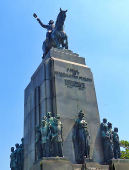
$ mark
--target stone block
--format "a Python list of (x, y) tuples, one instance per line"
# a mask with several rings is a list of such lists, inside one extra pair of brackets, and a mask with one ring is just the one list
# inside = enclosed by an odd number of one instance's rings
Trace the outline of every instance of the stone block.
[(95, 122), (96, 122), (100, 123), (100, 119), (98, 109), (97, 104), (87, 102), (83, 101), (80, 103), (81, 108), (86, 111), (87, 119), (87, 121), (92, 122), (90, 121)]
[(40, 106), (38, 106), (40, 105), (36, 106), (35, 111), (35, 125), (39, 125), (40, 123), (39, 124), (40, 118)]
[(45, 72), (44, 63), (42, 62), (36, 71), (31, 78), (31, 80), (33, 83), (33, 89), (34, 89), (38, 86), (40, 86), (43, 81), (43, 79), (44, 81), (46, 77), (45, 76)]
[(112, 169), (112, 170), (116, 169), (114, 170), (128, 170), (129, 168), (129, 163), (114, 163), (113, 168), (115, 169)]
[(24, 157), (24, 170), (28, 170), (28, 157)]
[(95, 143), (101, 145), (101, 141), (100, 132), (100, 124), (95, 122), (89, 122), (89, 125), (88, 125), (90, 132), (91, 136), (90, 134), (90, 140), (93, 142), (91, 143)]
[(128, 170), (129, 168), (129, 159), (112, 159), (110, 162), (111, 166), (111, 170)]
[(45, 81), (46, 85), (46, 91), (45, 89), (46, 93), (46, 98), (52, 98), (52, 85), (51, 80), (47, 80)]
[(27, 117), (24, 121), (24, 137), (28, 134), (29, 130), (29, 119)]
[(52, 98), (56, 97), (55, 84), (55, 78), (54, 76), (51, 80), (51, 92)]
[(30, 144), (35, 144), (35, 141), (34, 143), (35, 139), (35, 128), (33, 128), (30, 132)]
[(58, 158), (58, 159), (51, 160), (53, 159), (46, 160), (42, 160), (42, 163), (40, 163), (41, 165), (41, 170), (73, 170), (73, 168), (71, 162), (67, 160)]
[(75, 120), (66, 118), (62, 118), (61, 116), (61, 121), (63, 125), (63, 140), (67, 142), (69, 141), (72, 142), (73, 131), (73, 127), (75, 123)]
[(37, 86), (34, 91), (35, 95), (34, 96), (35, 101), (34, 99), (35, 103), (35, 107), (39, 105), (40, 101), (40, 86)]
[(63, 154), (66, 158), (67, 155), (72, 163), (76, 163), (75, 158), (74, 148), (73, 143), (72, 141), (64, 141), (63, 146)]
[(27, 102), (24, 106), (24, 121), (27, 117)]
[[(24, 145), (24, 156), (27, 157), (30, 153), (31, 152), (34, 150), (35, 150), (35, 145), (34, 141), (35, 137), (32, 136), (36, 136), (35, 135), (32, 130), (29, 134), (28, 132), (28, 135), (25, 137), (24, 142), (25, 140)], [(32, 141), (33, 141), (33, 142), (32, 143)]]
[(55, 170), (73, 170), (72, 167), (72, 165), (70, 161), (69, 162), (67, 158), (51, 157), (49, 158), (43, 158), (40, 160), (36, 161), (33, 165), (29, 170), (52, 170), (50, 169)]
[(41, 168), (40, 161), (36, 161), (30, 169), (31, 170), (41, 170)]
[(81, 57), (78, 56), (80, 55), (72, 52), (73, 51), (66, 50), (62, 50), (53, 48), (50, 50), (50, 54), (49, 54), (51, 57), (58, 58), (60, 59), (69, 61), (81, 64), (85, 64), (85, 59)]
[(94, 86), (93, 85), (89, 83), (85, 83), (86, 90), (85, 88), (84, 93), (85, 93), (84, 96), (86, 97), (86, 101), (90, 103), (96, 103), (97, 99), (96, 101), (96, 96)]
[(100, 144), (92, 143), (90, 143), (90, 156), (93, 160), (94, 161), (99, 163), (102, 164), (104, 160), (102, 159), (103, 157), (103, 152), (102, 148)]
[(73, 170), (84, 170), (82, 168), (82, 164), (73, 164)]
[(34, 90), (33, 90), (30, 95), (30, 111), (34, 109), (35, 105), (35, 94)]
[(30, 112), (30, 96), (29, 94), (27, 101), (27, 114), (31, 113)]
[(52, 112), (52, 106), (53, 100), (48, 98), (46, 100), (47, 106), (47, 110), (45, 114), (48, 112)]
[(33, 109), (29, 114), (29, 118), (28, 116), (29, 122), (29, 129), (30, 131), (35, 128), (35, 109)]
[(46, 116), (47, 110), (47, 100), (45, 98), (45, 101), (44, 99), (42, 103), (40, 103), (40, 119), (39, 123), (41, 123), (41, 121), (44, 115), (45, 116)]
[(40, 104), (46, 97), (46, 84), (44, 80), (40, 86)]
[(31, 81), (26, 88), (24, 92), (24, 104), (26, 104), (28, 97), (32, 91), (33, 89), (33, 85)]
[(29, 151), (28, 150), (28, 155), (33, 151), (35, 150), (35, 144), (33, 142), (32, 144), (30, 144), (28, 149)]
[(86, 162), (86, 169), (89, 170), (110, 170), (110, 166), (108, 165), (100, 165), (99, 163), (95, 162)]
[(30, 169), (33, 165), (33, 164), (35, 161), (35, 150), (33, 150), (33, 151), (29, 153), (28, 158), (28, 170), (30, 170)]
[(53, 116), (56, 116), (57, 114), (56, 101), (56, 97), (53, 97), (52, 104), (53, 105), (52, 110)]
[(45, 80), (45, 71), (44, 62), (46, 61), (42, 60), (42, 62), (40, 64), (31, 77), (31, 82), (33, 78), (34, 80), (34, 77), (38, 76), (39, 77), (40, 77), (42, 81)]
[(29, 153), (29, 149), (30, 141), (30, 133), (28, 133), (27, 136), (24, 137), (24, 157), (27, 157)]
[(46, 80), (50, 80), (51, 78), (51, 59), (48, 59), (45, 63), (45, 68)]
[(78, 107), (77, 102), (79, 101), (75, 100), (72, 100), (66, 97), (62, 98), (64, 97), (58, 97), (57, 95), (56, 99), (56, 103), (57, 107), (56, 105), (57, 109), (57, 113), (61, 115), (60, 116), (64, 118), (75, 119), (77, 118), (77, 115), (80, 110), (76, 107)]

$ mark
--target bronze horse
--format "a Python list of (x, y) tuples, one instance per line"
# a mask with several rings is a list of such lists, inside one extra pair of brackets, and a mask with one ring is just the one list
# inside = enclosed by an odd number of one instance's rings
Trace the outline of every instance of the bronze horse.
[(68, 39), (67, 35), (64, 31), (63, 29), (65, 18), (66, 20), (66, 14), (67, 10), (65, 11), (61, 10), (61, 9), (60, 7), (60, 11), (57, 17), (57, 18), (54, 30), (52, 32), (49, 39), (46, 39), (43, 43), (42, 50), (43, 48), (43, 59), (45, 56), (49, 51), (52, 47), (64, 49), (68, 49)]

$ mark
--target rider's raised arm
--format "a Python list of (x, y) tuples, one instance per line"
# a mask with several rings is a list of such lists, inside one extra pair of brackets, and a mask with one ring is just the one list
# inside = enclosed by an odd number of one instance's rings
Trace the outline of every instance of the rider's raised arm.
[(48, 26), (42, 23), (40, 19), (38, 17), (37, 20), (42, 27), (47, 29)]

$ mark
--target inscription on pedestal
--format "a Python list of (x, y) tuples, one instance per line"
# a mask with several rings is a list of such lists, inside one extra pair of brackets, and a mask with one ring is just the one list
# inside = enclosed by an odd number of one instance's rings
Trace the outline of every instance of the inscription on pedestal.
[(79, 89), (77, 90), (84, 90), (85, 88), (85, 84), (80, 82), (70, 80), (66, 79), (63, 81), (65, 81), (65, 85), (70, 88), (76, 87), (77, 88)]
[(60, 71), (55, 71), (55, 75), (61, 77), (62, 77), (66, 78), (64, 77), (71, 78), (82, 81), (83, 82), (75, 81), (70, 80), (68, 79), (64, 79), (64, 82), (67, 87), (70, 88), (76, 87), (78, 90), (84, 90), (85, 88), (85, 83), (82, 83), (85, 82), (90, 82), (91, 84), (92, 80), (92, 79), (85, 77), (80, 76), (80, 72), (78, 70), (70, 69), (72, 68), (68, 68), (65, 70), (69, 73), (59, 72)]

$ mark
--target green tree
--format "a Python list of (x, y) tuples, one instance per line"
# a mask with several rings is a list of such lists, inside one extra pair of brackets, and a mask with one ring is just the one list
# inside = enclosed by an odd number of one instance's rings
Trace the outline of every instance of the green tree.
[(120, 147), (124, 148), (125, 150), (126, 151), (121, 151), (121, 159), (129, 159), (129, 142), (124, 140), (121, 140), (120, 143)]

